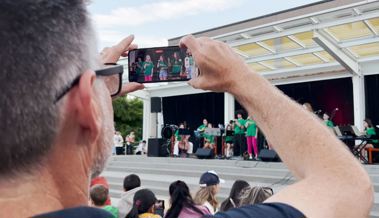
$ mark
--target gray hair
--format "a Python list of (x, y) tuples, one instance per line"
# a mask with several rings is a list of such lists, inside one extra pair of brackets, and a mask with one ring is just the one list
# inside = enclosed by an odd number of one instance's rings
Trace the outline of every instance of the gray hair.
[(0, 175), (15, 175), (19, 172), (31, 172), (42, 163), (46, 155), (52, 148), (57, 133), (60, 114), (60, 104), (55, 104), (56, 96), (78, 76), (86, 70), (95, 67), (96, 60), (95, 56), (96, 50), (92, 27), (87, 12), (85, 2), (81, 0), (0, 0), (0, 58), (1, 62), (0, 75), (0, 101), (2, 105), (0, 109), (0, 139), (1, 143), (0, 162)]

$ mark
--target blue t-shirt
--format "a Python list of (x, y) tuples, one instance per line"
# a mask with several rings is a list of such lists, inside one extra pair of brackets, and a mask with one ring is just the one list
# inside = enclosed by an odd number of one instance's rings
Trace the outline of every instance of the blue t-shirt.
[(229, 210), (225, 212), (220, 212), (213, 215), (206, 215), (202, 218), (306, 218), (301, 212), (294, 208), (286, 204), (280, 203), (266, 203), (264, 204), (258, 204), (245, 206), (238, 208), (234, 208)]
[(40, 215), (34, 216), (32, 217), (35, 218), (85, 218), (112, 218), (113, 216), (112, 214), (102, 209), (89, 207), (75, 207), (77, 208), (63, 209), (65, 210), (56, 211)]

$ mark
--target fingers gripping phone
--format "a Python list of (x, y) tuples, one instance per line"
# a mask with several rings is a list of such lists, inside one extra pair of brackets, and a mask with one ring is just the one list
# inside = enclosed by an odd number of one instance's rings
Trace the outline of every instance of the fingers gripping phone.
[(189, 50), (178, 46), (171, 46), (167, 47), (147, 48), (133, 50), (129, 51), (128, 59), (129, 75), (129, 82), (148, 83), (179, 81), (187, 81), (197, 76), (198, 72), (194, 59)]

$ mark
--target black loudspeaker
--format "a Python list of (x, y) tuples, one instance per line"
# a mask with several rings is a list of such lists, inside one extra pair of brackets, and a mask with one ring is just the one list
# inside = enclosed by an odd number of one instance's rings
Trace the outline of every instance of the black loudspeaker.
[(210, 149), (198, 148), (196, 152), (196, 156), (200, 159), (209, 159), (214, 158), (214, 153), (213, 149)]
[(161, 138), (152, 138), (148, 140), (148, 149), (147, 156), (152, 157), (167, 157), (168, 155), (167, 147), (167, 143), (164, 142), (167, 141)]
[(279, 162), (280, 160), (280, 158), (277, 153), (273, 150), (264, 149), (262, 150), (261, 151), (258, 156), (262, 161), (275, 162)]
[(152, 97), (151, 100), (151, 113), (160, 113), (162, 111), (161, 104), (161, 98), (159, 97)]

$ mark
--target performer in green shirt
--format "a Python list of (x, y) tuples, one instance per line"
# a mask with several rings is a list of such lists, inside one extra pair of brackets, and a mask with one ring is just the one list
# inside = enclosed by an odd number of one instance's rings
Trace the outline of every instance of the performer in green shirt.
[(325, 125), (331, 128), (335, 127), (334, 126), (334, 124), (330, 119), (330, 118), (329, 114), (325, 113), (323, 114), (323, 118)]
[[(207, 149), (205, 148), (213, 149), (215, 145), (215, 136), (206, 134), (205, 132), (204, 135), (204, 146), (203, 148)], [(212, 124), (210, 123), (208, 123), (207, 128), (213, 128)]]
[(157, 67), (159, 70), (159, 76), (160, 80), (167, 80), (168, 72), (167, 74), (168, 67), (167, 63), (164, 60), (164, 58), (162, 54), (159, 58), (157, 65)]
[(238, 156), (239, 155), (243, 155), (243, 154), (246, 150), (246, 145), (245, 130), (245, 126), (246, 122), (242, 117), (242, 112), (237, 112), (237, 119), (234, 120), (234, 135), (235, 133), (234, 140), (234, 154)]
[(138, 77), (141, 73), (143, 69), (143, 62), (141, 58), (139, 57), (137, 62), (136, 65), (136, 74)]
[[(375, 129), (374, 125), (373, 125), (371, 120), (367, 118), (364, 121), (365, 134), (369, 137), (376, 138), (376, 134), (377, 136)], [(371, 142), (375, 144), (379, 143), (379, 140), (374, 140)]]
[(154, 64), (152, 62), (150, 55), (146, 55), (145, 62), (143, 63), (143, 67), (145, 79), (145, 81), (152, 81), (153, 73)]
[(182, 71), (183, 63), (181, 58), (180, 60), (180, 57), (176, 51), (173, 56), (173, 59), (171, 59), (170, 64), (172, 67), (172, 75), (173, 77), (177, 77), (178, 79), (180, 78), (180, 74)]
[(224, 134), (225, 134), (225, 145), (224, 152), (225, 158), (229, 159), (230, 158), (233, 156), (233, 146), (234, 136), (232, 135), (228, 135), (229, 132), (234, 133), (233, 130), (232, 122), (227, 125), (226, 130)]
[(249, 116), (246, 121), (245, 125), (246, 129), (246, 136), (248, 149), (249, 159), (253, 159), (252, 155), (252, 151), (254, 148), (254, 155), (256, 160), (258, 158), (258, 154), (257, 137), (258, 129), (256, 123), (252, 118), (253, 117)]

